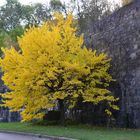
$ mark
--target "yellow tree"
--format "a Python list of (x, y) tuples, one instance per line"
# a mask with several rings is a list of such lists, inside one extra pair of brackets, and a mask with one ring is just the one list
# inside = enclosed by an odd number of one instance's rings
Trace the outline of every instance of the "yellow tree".
[[(20, 51), (15, 50), (14, 48), (8, 49), (3, 50), (4, 54), (4, 58), (0, 60), (0, 64), (4, 73), (3, 78), (2, 78), (5, 83), (11, 91), (1, 96), (4, 98), (3, 103), (4, 106), (8, 106), (12, 111), (17, 111), (22, 110), (21, 114), (24, 121), (29, 121), (33, 119), (38, 119), (42, 118), (44, 114), (44, 110), (51, 109), (59, 104), (61, 111), (62, 119), (64, 119), (64, 102), (68, 103), (69, 107), (74, 107), (79, 98), (82, 98), (82, 102), (89, 102), (95, 104), (97, 104), (103, 101), (107, 102), (110, 108), (119, 109), (114, 103), (117, 99), (113, 97), (108, 89), (109, 84), (112, 80), (112, 77), (108, 73), (110, 66), (110, 60), (104, 53), (98, 54), (94, 51), (83, 46), (83, 36), (77, 36), (72, 15), (68, 15), (66, 19), (60, 14), (55, 14), (53, 20), (46, 22), (42, 26), (38, 27), (33, 27), (26, 31), (22, 37), (18, 39)], [(107, 114), (111, 114), (110, 110), (106, 110)]]

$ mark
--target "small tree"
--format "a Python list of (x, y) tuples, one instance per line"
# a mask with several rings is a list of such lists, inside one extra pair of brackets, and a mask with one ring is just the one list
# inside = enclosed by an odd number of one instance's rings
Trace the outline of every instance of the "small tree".
[[(4, 106), (8, 106), (12, 111), (18, 111), (22, 109), (22, 115), (23, 121), (29, 121), (33, 119), (38, 119), (44, 117), (44, 110), (51, 109), (59, 104), (61, 111), (61, 117), (64, 121), (64, 101), (71, 107), (75, 105), (79, 98), (84, 102), (89, 102), (95, 104), (97, 104), (105, 100), (112, 109), (117, 109), (119, 108), (113, 104), (117, 99), (111, 95), (108, 89), (109, 84), (112, 80), (112, 78), (108, 72), (110, 65), (110, 60), (104, 53), (98, 54), (94, 51), (83, 46), (83, 36), (78, 37), (76, 34), (76, 28), (74, 27), (72, 15), (68, 15), (66, 19), (60, 14), (56, 14), (54, 19), (45, 23), (40, 27), (33, 27), (26, 31), (23, 37), (19, 38), (18, 42), (21, 49), (20, 51), (16, 51), (14, 48), (8, 49), (3, 50), (5, 55), (3, 59), (0, 60), (0, 64), (4, 73), (3, 78), (2, 78), (5, 83), (11, 90), (11, 92), (7, 92), (5, 95), (1, 95), (5, 98), (4, 102)], [(111, 114), (110, 110), (106, 110), (107, 114)]]

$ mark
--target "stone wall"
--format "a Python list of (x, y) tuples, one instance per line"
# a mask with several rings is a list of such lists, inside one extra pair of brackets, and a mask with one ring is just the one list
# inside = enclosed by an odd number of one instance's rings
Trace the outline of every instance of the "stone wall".
[(120, 126), (125, 127), (129, 127), (140, 128), (140, 0), (135, 0), (135, 1), (128, 5), (120, 9), (119, 10), (108, 17), (94, 24), (90, 28), (85, 35), (87, 44), (89, 47), (96, 48), (97, 50), (106, 52), (112, 59), (112, 70), (113, 77), (117, 80), (115, 84), (112, 86), (112, 90), (116, 95), (120, 97), (120, 112), (117, 113), (117, 124)]

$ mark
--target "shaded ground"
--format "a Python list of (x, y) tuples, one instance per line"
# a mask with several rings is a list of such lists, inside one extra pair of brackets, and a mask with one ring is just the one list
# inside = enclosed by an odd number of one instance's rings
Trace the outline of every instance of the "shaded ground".
[(50, 139), (40, 138), (29, 136), (19, 135), (15, 134), (17, 135), (13, 134), (10, 134), (0, 133), (0, 140), (48, 140)]
[[(134, 130), (118, 129), (108, 128), (94, 127), (81, 125), (69, 126), (64, 127), (62, 126), (41, 126), (28, 124), (20, 123), (0, 123), (0, 130), (7, 130), (14, 131), (27, 132), (40, 134), (56, 136), (61, 136), (73, 138), (81, 140), (140, 140), (140, 130)], [(10, 138), (9, 140), (11, 140)], [(21, 140), (20, 138), (19, 140)]]

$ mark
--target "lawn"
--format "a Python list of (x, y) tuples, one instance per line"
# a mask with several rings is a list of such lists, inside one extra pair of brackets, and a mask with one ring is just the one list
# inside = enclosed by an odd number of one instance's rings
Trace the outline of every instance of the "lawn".
[(79, 125), (75, 126), (65, 126), (67, 127), (59, 126), (42, 126), (29, 124), (21, 123), (0, 123), (0, 130), (7, 130), (24, 132), (28, 132), (33, 133), (50, 135), (57, 136), (61, 136), (75, 138), (81, 140), (140, 140), (140, 130), (133, 130), (119, 129), (107, 128), (95, 127)]

